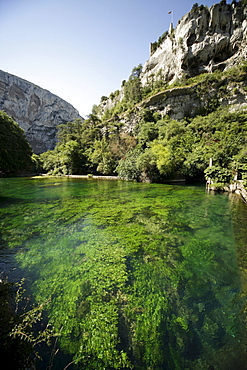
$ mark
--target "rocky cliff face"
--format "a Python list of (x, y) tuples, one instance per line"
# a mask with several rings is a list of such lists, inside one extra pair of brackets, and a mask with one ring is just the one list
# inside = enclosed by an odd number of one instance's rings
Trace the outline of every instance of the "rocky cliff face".
[(192, 10), (181, 19), (174, 30), (171, 26), (169, 31), (160, 44), (154, 43), (151, 48), (153, 52), (149, 59), (144, 65), (141, 77), (142, 84), (145, 85), (151, 82), (151, 80), (163, 79), (167, 82), (172, 82), (183, 77), (191, 77), (203, 72), (210, 72), (218, 69), (223, 70), (238, 63), (247, 58), (247, 6), (242, 2), (237, 2), (233, 1), (231, 5), (226, 4), (222, 1), (209, 8), (202, 6), (193, 6)]
[[(247, 102), (246, 81), (230, 83), (227, 79), (215, 84), (209, 82), (206, 89), (196, 85), (189, 87), (167, 89), (167, 85), (180, 81), (186, 81), (186, 78), (193, 77), (205, 72), (211, 73), (217, 70), (224, 71), (234, 66), (238, 66), (247, 59), (247, 4), (243, 1), (233, 1), (231, 5), (223, 1), (210, 7), (194, 5), (191, 11), (182, 18), (174, 30), (172, 26), (160, 37), (158, 42), (151, 44), (151, 53), (150, 57), (143, 67), (140, 77), (142, 87), (152, 89), (156, 85), (164, 86), (163, 91), (148, 98), (143, 97), (143, 101), (133, 109), (131, 114), (120, 113), (120, 120), (130, 132), (140, 119), (138, 112), (145, 108), (169, 116), (173, 119), (181, 119), (187, 116), (195, 116), (209, 104), (211, 99), (217, 99), (219, 104), (230, 105), (228, 104), (238, 105), (246, 108)], [(116, 94), (111, 94), (109, 98), (102, 101), (98, 107), (98, 113), (101, 117), (124, 99), (124, 87)], [(223, 84), (229, 87), (224, 89)]]
[[(136, 106), (129, 112), (120, 116), (119, 120), (122, 124), (122, 131), (130, 133), (134, 132), (135, 128), (142, 120), (142, 113), (143, 109), (147, 109), (152, 112), (156, 112), (164, 116), (168, 115), (171, 119), (180, 120), (186, 117), (193, 117), (200, 113), (204, 114), (209, 109), (210, 111), (210, 104), (229, 106), (231, 111), (240, 110), (247, 110), (247, 80), (239, 82), (233, 82), (223, 89), (218, 90), (215, 87), (208, 91), (200, 91), (201, 87), (200, 84), (196, 84), (186, 87), (170, 89), (156, 94), (146, 99)], [(213, 84), (220, 86), (221, 82)]]
[[(247, 4), (243, 1), (233, 1), (231, 5), (223, 1), (210, 7), (194, 5), (191, 11), (182, 18), (174, 30), (171, 24), (169, 31), (167, 31), (159, 38), (159, 42), (151, 43), (151, 54), (149, 59), (144, 65), (140, 76), (141, 84), (144, 88), (154, 86), (156, 82), (163, 84), (171, 84), (177, 81), (192, 77), (205, 72), (213, 72), (216, 70), (224, 71), (231, 67), (238, 65), (243, 61), (247, 59)], [(157, 94), (140, 104), (151, 110), (157, 111), (164, 115), (167, 114), (172, 118), (179, 119), (183, 118), (188, 112), (192, 115), (204, 106), (204, 102), (200, 98), (196, 92), (196, 88), (186, 89), (177, 89)], [(122, 88), (118, 94), (111, 94), (109, 98), (102, 101), (98, 107), (98, 114), (101, 117), (124, 99), (124, 89)], [(247, 103), (246, 90), (241, 90), (242, 96), (236, 97), (240, 104)], [(234, 88), (239, 88), (239, 86), (234, 86)]]
[(52, 93), (18, 77), (0, 70), (0, 110), (3, 110), (13, 118), (25, 132), (28, 140), (34, 152), (38, 154), (47, 150), (54, 148), (56, 141), (57, 126), (79, 118), (81, 118), (78, 111), (70, 104)]

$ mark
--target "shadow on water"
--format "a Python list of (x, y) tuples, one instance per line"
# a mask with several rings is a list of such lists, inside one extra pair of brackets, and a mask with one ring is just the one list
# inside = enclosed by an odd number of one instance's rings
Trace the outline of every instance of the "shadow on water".
[(4, 240), (2, 232), (0, 230), (0, 277), (3, 281), (7, 278), (9, 282), (15, 282), (22, 277), (19, 271), (17, 270), (16, 265), (15, 256), (17, 251), (16, 248), (10, 250), (8, 246), (8, 243)]
[(6, 207), (8, 205), (13, 204), (17, 204), (22, 202), (24, 201), (20, 198), (13, 197), (7, 196), (0, 196), (0, 208), (2, 207)]
[[(19, 248), (9, 249), (8, 245), (4, 239), (0, 231), (0, 318), (0, 352), (2, 361), (6, 363), (11, 368), (15, 368), (24, 362), (26, 366), (33, 368), (34, 364), (36, 369), (45, 370), (43, 369), (61, 370), (71, 363), (70, 370), (75, 368), (72, 362), (72, 356), (62, 352), (59, 348), (56, 337), (49, 338), (51, 343), (48, 347), (47, 342), (43, 342), (33, 348), (27, 343), (18, 337), (14, 340), (8, 337), (15, 322), (20, 323), (14, 311), (16, 288), (20, 283), (23, 290), (22, 294), (19, 298), (18, 307), (18, 314), (21, 317), (34, 307), (28, 280), (21, 280), (26, 277), (23, 270), (17, 267), (15, 256)], [(42, 316), (42, 321), (34, 321), (32, 328), (32, 335), (37, 338), (48, 323), (47, 312), (43, 309)], [(38, 359), (34, 353), (37, 353), (40, 358)], [(35, 278), (34, 273), (32, 278)]]

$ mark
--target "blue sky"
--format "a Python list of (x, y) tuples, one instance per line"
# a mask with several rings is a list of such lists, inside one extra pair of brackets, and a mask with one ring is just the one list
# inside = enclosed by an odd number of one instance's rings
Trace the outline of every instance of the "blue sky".
[[(192, 6), (196, 1), (182, 0), (166, 1), (162, 0), (29, 0), (0, 0), (0, 69), (25, 79), (48, 90), (64, 99), (73, 105), (83, 117), (90, 114), (93, 104), (98, 104), (102, 95), (107, 95), (120, 88), (122, 80), (128, 79), (132, 69), (140, 63), (144, 64), (149, 56), (149, 43), (157, 40), (159, 36), (168, 29), (172, 17), (167, 13), (172, 10), (174, 26), (181, 17), (191, 10)], [(205, 0), (202, 4), (212, 6), (216, 1)]]

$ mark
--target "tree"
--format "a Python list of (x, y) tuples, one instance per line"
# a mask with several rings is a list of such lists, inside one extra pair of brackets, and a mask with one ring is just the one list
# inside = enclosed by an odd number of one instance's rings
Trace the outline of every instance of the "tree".
[(24, 132), (14, 120), (3, 111), (0, 111), (0, 174), (15, 174), (19, 172), (32, 169), (32, 151), (30, 146), (25, 137)]
[(64, 175), (73, 174), (81, 174), (87, 172), (87, 159), (85, 155), (81, 152), (80, 146), (78, 142), (74, 140), (70, 140), (65, 143), (62, 143), (56, 146), (56, 148), (52, 151), (48, 151), (40, 155), (40, 157), (44, 170), (51, 174), (55, 175), (60, 174)]
[(130, 78), (135, 78), (135, 77), (139, 78), (142, 71), (142, 64), (137, 65), (139, 66), (133, 68), (132, 71)]
[(128, 81), (125, 83), (124, 88), (124, 97), (127, 102), (136, 103), (138, 103), (142, 98), (142, 87), (140, 79), (141, 69), (142, 71), (142, 66), (140, 63), (138, 67), (134, 67)]
[(43, 169), (52, 174), (86, 174), (95, 170), (96, 170), (95, 162), (92, 162), (90, 158), (90, 153), (92, 153), (95, 141), (102, 139), (101, 120), (94, 114), (90, 114), (87, 120), (81, 121), (83, 120), (78, 119), (72, 122), (65, 124), (59, 125), (58, 138), (58, 142), (54, 150), (42, 153), (40, 157), (43, 164)]
[(220, 183), (223, 187), (223, 185), (230, 183), (233, 178), (233, 172), (230, 170), (226, 168), (223, 168), (219, 166), (210, 166), (212, 167), (208, 167), (204, 172), (205, 172), (205, 176), (206, 178), (210, 178), (213, 182), (214, 183), (219, 185)]
[(171, 175), (174, 171), (174, 169), (172, 157), (172, 153), (169, 147), (170, 146), (164, 145), (166, 144), (157, 140), (156, 140), (152, 143), (151, 147), (151, 151), (152, 153), (155, 157), (156, 161), (156, 165), (160, 173), (161, 174), (167, 176)]
[(108, 174), (112, 174), (115, 168), (115, 160), (114, 155), (110, 150), (109, 144), (107, 142), (105, 138), (101, 139), (103, 140), (95, 140), (93, 147), (90, 148), (87, 152), (87, 156), (91, 163), (92, 162), (96, 167), (97, 165), (96, 171), (105, 175)]
[(157, 125), (153, 122), (146, 122), (142, 124), (139, 130), (138, 137), (138, 142), (143, 146), (145, 146), (145, 144), (154, 140), (158, 138), (158, 129)]
[(192, 7), (191, 12), (194, 12), (198, 10), (199, 6), (199, 4), (198, 3), (194, 3)]
[(160, 174), (157, 168), (156, 161), (156, 157), (155, 155), (150, 148), (146, 148), (144, 152), (140, 154), (136, 161), (137, 169), (141, 172), (140, 176), (140, 180), (143, 181), (149, 181), (151, 182), (156, 181), (160, 178)]
[(137, 162), (138, 158), (141, 153), (140, 149), (135, 148), (129, 152), (128, 153), (126, 157), (121, 159), (116, 169), (116, 173), (117, 172), (119, 177), (125, 180), (139, 180), (141, 173), (140, 167), (138, 165), (137, 167)]

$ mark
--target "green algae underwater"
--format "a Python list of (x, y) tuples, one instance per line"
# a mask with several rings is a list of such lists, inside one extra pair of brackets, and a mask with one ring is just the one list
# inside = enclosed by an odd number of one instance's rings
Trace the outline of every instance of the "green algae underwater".
[[(71, 356), (69, 369), (148, 369), (247, 369), (247, 304), (246, 300), (247, 282), (247, 205), (235, 195), (207, 193), (204, 186), (191, 186), (135, 183), (131, 182), (58, 178), (31, 179), (25, 178), (0, 179), (0, 266), (6, 273), (14, 268), (19, 279), (25, 277), (33, 301), (39, 304), (48, 300), (47, 315), (49, 321), (60, 335), (58, 341), (60, 351)], [(54, 357), (54, 369), (62, 369), (67, 366)]]

